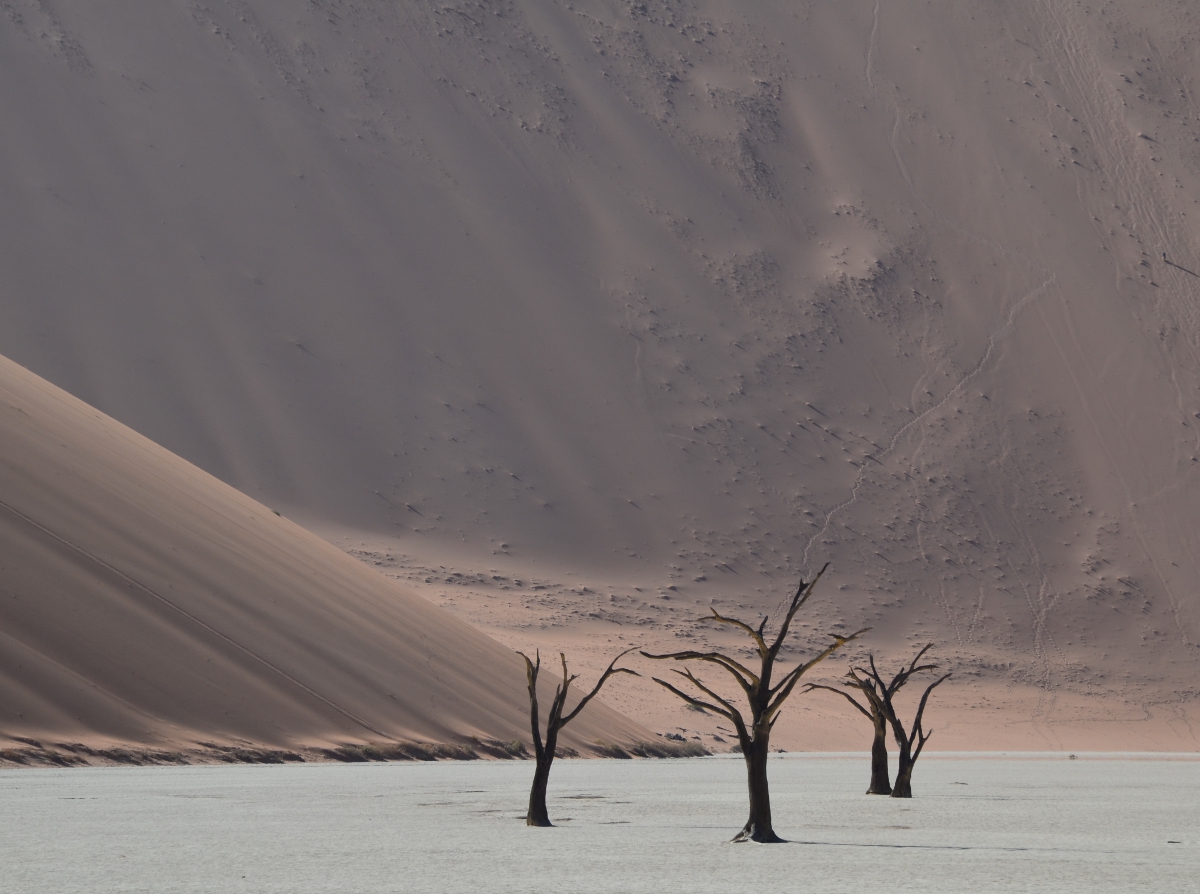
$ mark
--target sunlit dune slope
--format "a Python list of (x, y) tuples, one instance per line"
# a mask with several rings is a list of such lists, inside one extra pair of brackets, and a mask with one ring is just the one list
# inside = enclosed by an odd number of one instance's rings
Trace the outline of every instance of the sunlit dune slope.
[[(0, 357), (0, 733), (72, 741), (118, 741), (177, 746), (207, 741), (287, 746), (398, 739), (453, 741), (469, 735), (506, 740), (528, 737), (523, 663), (512, 652), (249, 498), (20, 367)], [(645, 739), (649, 733), (597, 703), (578, 717), (568, 744)]]

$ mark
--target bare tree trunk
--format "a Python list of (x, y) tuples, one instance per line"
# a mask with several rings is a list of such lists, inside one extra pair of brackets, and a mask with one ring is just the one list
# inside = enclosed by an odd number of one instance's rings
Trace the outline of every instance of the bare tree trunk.
[(910, 743), (906, 742), (898, 743), (899, 748), (898, 771), (895, 785), (891, 793), (891, 797), (898, 798), (912, 798), (911, 783), (911, 777), (915, 762), (911, 756), (910, 749)]
[(887, 704), (887, 714), (899, 751), (897, 778), (891, 797), (900, 798), (912, 798), (911, 779), (914, 766), (933, 731), (926, 733), (923, 728), (922, 718), (930, 696), (933, 690), (952, 675), (948, 673), (939, 678), (927, 687), (920, 700), (912, 725), (911, 732), (906, 732), (893, 707), (889, 696)]
[(527, 826), (546, 827), (552, 826), (548, 816), (546, 801), (548, 782), (551, 767), (554, 757), (553, 748), (544, 750), (536, 759), (535, 773), (531, 789), (526, 822)]
[(772, 816), (768, 784), (767, 765), (769, 751), (765, 736), (761, 741), (757, 741), (744, 748), (744, 755), (748, 776), (749, 806), (749, 818), (744, 828), (732, 841), (736, 842), (751, 841), (762, 843), (778, 843), (783, 841), (773, 830)]
[(872, 747), (872, 760), (870, 785), (867, 794), (884, 795), (891, 795), (893, 790), (890, 780), (886, 739), (887, 730), (886, 721), (881, 715), (874, 718), (874, 737)]
[(822, 684), (807, 684), (806, 691), (822, 689), (840, 694), (858, 711), (873, 722), (873, 738), (871, 752), (871, 777), (867, 795), (890, 795), (892, 791), (889, 774), (886, 740), (888, 720), (886, 710), (887, 689), (881, 684), (877, 687), (875, 678), (860, 676), (852, 666), (847, 675), (848, 681), (842, 683), (844, 687), (857, 689), (865, 695), (866, 705), (862, 704), (847, 691)]

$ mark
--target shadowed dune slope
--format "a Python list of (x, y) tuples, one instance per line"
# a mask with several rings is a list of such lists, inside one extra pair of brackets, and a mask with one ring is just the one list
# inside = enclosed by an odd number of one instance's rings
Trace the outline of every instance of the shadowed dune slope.
[[(528, 740), (523, 662), (514, 653), (297, 526), (13, 363), (0, 358), (0, 653), (0, 733), (62, 741), (118, 741), (181, 746), (202, 741), (245, 742), (288, 747), (397, 738), (440, 742), (468, 736)], [(597, 703), (578, 718), (568, 744), (646, 739), (646, 731)]]

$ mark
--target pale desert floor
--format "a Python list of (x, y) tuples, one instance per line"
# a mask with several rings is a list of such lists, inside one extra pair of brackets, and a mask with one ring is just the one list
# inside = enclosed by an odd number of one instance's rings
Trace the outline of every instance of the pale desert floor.
[(532, 765), (500, 763), (0, 771), (0, 857), (5, 892), (391, 892), (528, 892), (947, 891), (1193, 891), (1200, 869), (1194, 806), (1200, 793), (1200, 760), (1181, 758), (1024, 756), (927, 757), (918, 768), (913, 801), (865, 797), (866, 755), (780, 756), (771, 767), (777, 830), (794, 843), (775, 847), (726, 843), (745, 818), (741, 760), (725, 757), (684, 761), (562, 761), (554, 767), (550, 810), (559, 827), (529, 830), (520, 820)]

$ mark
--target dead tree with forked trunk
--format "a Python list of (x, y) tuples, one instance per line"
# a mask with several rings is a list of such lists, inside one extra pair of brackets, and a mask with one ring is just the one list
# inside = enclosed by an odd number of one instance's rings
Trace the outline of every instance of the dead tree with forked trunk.
[(853, 669), (848, 674), (852, 679), (843, 682), (843, 686), (861, 691), (865, 697), (866, 705), (861, 704), (847, 691), (823, 684), (806, 684), (806, 691), (821, 689), (834, 692), (844, 697), (860, 712), (872, 721), (874, 731), (871, 753), (871, 778), (866, 795), (891, 795), (893, 790), (890, 779), (886, 738), (888, 730), (888, 722), (882, 707), (881, 697), (875, 688), (873, 679), (863, 680), (855, 675)]
[(556, 753), (558, 733), (582, 711), (591, 699), (597, 695), (610, 676), (622, 673), (640, 676), (637, 672), (627, 668), (616, 668), (616, 662), (634, 649), (630, 648), (615, 657), (590, 692), (584, 696), (569, 714), (563, 714), (569, 688), (578, 675), (569, 675), (564, 653), (560, 653), (563, 677), (556, 690), (548, 716), (545, 737), (541, 735), (537, 689), (537, 680), (540, 670), (540, 651), (535, 653), (536, 661), (531, 661), (524, 653), (518, 652), (525, 661), (530, 702), (532, 735), (535, 755), (535, 771), (526, 818), (527, 826), (549, 827), (553, 825), (549, 820), (546, 799), (549, 772)]
[[(930, 695), (934, 688), (951, 676), (947, 673), (930, 684), (921, 697), (911, 728), (907, 730), (897, 714), (894, 699), (897, 692), (916, 674), (936, 670), (940, 665), (919, 663), (933, 643), (924, 646), (907, 666), (886, 683), (877, 669), (872, 655), (868, 655), (869, 668), (851, 666), (842, 686), (860, 691), (868, 705), (864, 707), (846, 691), (819, 684), (809, 684), (808, 689), (825, 689), (843, 695), (860, 711), (872, 719), (875, 730), (872, 752), (872, 781), (868, 794), (887, 794), (899, 798), (911, 798), (911, 777), (914, 765), (932, 732), (923, 731), (922, 717)], [(884, 724), (890, 726), (899, 751), (896, 785), (889, 786)], [(888, 791), (880, 791), (879, 781), (887, 786)]]
[(764, 617), (756, 628), (736, 619), (723, 617), (714, 608), (710, 619), (742, 630), (752, 638), (762, 665), (756, 674), (739, 661), (719, 652), (688, 651), (658, 655), (642, 652), (645, 657), (658, 660), (701, 661), (717, 665), (733, 676), (747, 698), (750, 716), (748, 724), (740, 710), (696, 677), (690, 669), (674, 672), (686, 679), (702, 696), (694, 696), (659, 678), (653, 680), (692, 706), (724, 717), (734, 724), (747, 769), (750, 813), (746, 825), (733, 840), (771, 843), (784, 841), (773, 830), (767, 773), (770, 734), (785, 700), (789, 697), (804, 673), (838, 649), (859, 637), (866, 629), (860, 630), (848, 636), (833, 634), (834, 643), (806, 663), (801, 664), (782, 676), (778, 684), (772, 686), (774, 665), (794, 617), (811, 595), (813, 588), (828, 565), (810, 583), (801, 581), (772, 643), (768, 645), (764, 633), (768, 618)]

